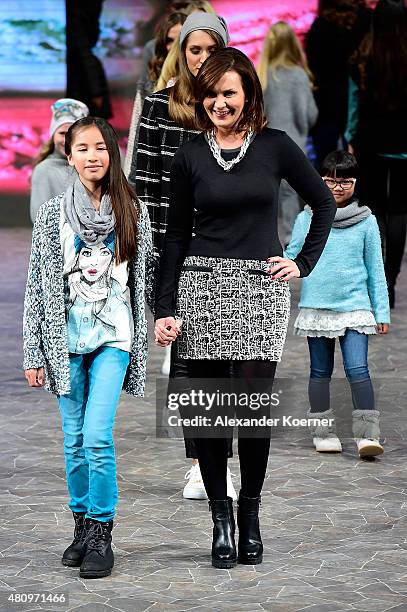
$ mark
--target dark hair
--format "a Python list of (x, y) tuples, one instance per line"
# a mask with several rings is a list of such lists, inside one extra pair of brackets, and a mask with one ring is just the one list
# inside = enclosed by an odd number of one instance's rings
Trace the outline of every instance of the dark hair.
[(361, 8), (366, 7), (366, 0), (319, 0), (318, 7), (318, 16), (323, 18), (341, 28), (351, 29), (355, 23), (359, 12)]
[(379, 13), (383, 5), (379, 3), (373, 14), (372, 27), (351, 59), (351, 63), (355, 65), (357, 73), (356, 77), (362, 93), (371, 96), (383, 111), (389, 112), (401, 109), (405, 106), (405, 102), (407, 95), (407, 81), (406, 77), (407, 69), (407, 9), (402, 5), (399, 11), (390, 12), (384, 16)]
[(321, 176), (326, 176), (336, 178), (359, 178), (359, 167), (355, 156), (344, 150), (338, 150), (330, 153), (326, 156), (322, 163), (321, 172)]
[(118, 264), (135, 258), (137, 247), (137, 226), (138, 216), (135, 204), (137, 200), (136, 195), (130, 186), (121, 168), (121, 162), (117, 136), (112, 126), (102, 118), (87, 116), (73, 123), (68, 130), (65, 139), (65, 152), (67, 156), (71, 155), (73, 143), (78, 132), (84, 129), (94, 126), (99, 129), (106, 145), (109, 156), (109, 169), (103, 180), (102, 191), (110, 196), (113, 212), (115, 216), (115, 231), (116, 235), (115, 256)]
[(267, 124), (264, 114), (264, 108), (262, 88), (254, 66), (250, 59), (241, 51), (230, 46), (216, 51), (204, 61), (195, 79), (195, 113), (197, 125), (197, 129), (204, 131), (211, 129), (213, 125), (203, 106), (204, 99), (226, 72), (231, 71), (237, 72), (241, 79), (244, 92), (247, 99), (243, 109), (242, 116), (236, 127), (237, 132), (252, 129), (255, 133), (262, 131)]
[(153, 83), (157, 82), (161, 73), (161, 69), (168, 54), (167, 45), (167, 39), (169, 31), (176, 25), (184, 23), (187, 17), (187, 14), (182, 12), (172, 12), (164, 17), (159, 23), (156, 31), (155, 46), (155, 54), (149, 63), (148, 70), (148, 77)]

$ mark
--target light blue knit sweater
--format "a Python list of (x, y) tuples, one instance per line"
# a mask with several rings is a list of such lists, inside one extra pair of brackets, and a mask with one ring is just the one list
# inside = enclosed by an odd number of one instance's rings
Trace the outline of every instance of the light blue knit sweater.
[[(346, 228), (332, 228), (326, 245), (318, 262), (308, 277), (302, 279), (302, 283), (299, 307), (321, 309), (328, 309), (339, 312), (348, 312), (356, 310), (372, 310), (377, 323), (390, 323), (390, 315), (388, 295), (381, 249), (381, 243), (378, 225), (374, 214), (357, 223)], [(312, 217), (307, 211), (303, 211), (297, 217), (292, 234), (292, 238), (283, 256), (294, 259), (301, 249), (308, 233)]]

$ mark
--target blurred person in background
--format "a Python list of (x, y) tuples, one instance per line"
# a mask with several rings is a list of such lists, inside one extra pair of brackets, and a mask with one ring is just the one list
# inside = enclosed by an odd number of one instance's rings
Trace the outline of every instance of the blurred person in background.
[[(160, 76), (155, 85), (154, 91), (156, 92), (175, 84), (179, 70), (179, 61), (181, 50), (179, 36), (172, 46), (162, 66)], [(206, 1), (201, 2), (201, 0), (194, 0), (185, 10), (189, 15), (195, 12), (202, 12), (214, 14), (216, 13), (210, 3)]]
[(103, 6), (103, 0), (87, 0), (83, 3), (76, 0), (66, 0), (66, 42), (67, 82), (67, 97), (78, 99), (85, 103), (88, 107), (91, 115), (108, 119), (112, 117), (112, 111), (107, 80), (102, 63), (92, 51), (97, 44), (100, 33), (99, 22)]
[(86, 105), (76, 99), (63, 98), (58, 100), (51, 106), (52, 116), (50, 127), (50, 138), (44, 145), (34, 163), (34, 168), (31, 180), (30, 215), (33, 224), (41, 204), (66, 191), (69, 184), (75, 180), (77, 171), (69, 165), (65, 152), (65, 136), (70, 126), (77, 120), (88, 115), (89, 111)]
[[(138, 86), (145, 89), (145, 95), (152, 93), (159, 77), (163, 62), (165, 58), (179, 34), (181, 27), (177, 28), (177, 22), (171, 22), (175, 14), (188, 15), (195, 11), (199, 11), (211, 13), (215, 12), (210, 3), (206, 0), (185, 0), (177, 2), (171, 2), (168, 6), (166, 13), (161, 19), (157, 26), (155, 38), (148, 41), (144, 47), (140, 72), (138, 79)], [(151, 79), (151, 76), (156, 77)]]
[[(150, 93), (152, 93), (160, 75), (163, 64), (167, 55), (175, 41), (179, 35), (182, 25), (186, 19), (187, 15), (181, 12), (174, 12), (164, 17), (159, 25), (156, 39), (152, 40), (153, 55), (147, 54), (148, 42), (143, 56), (143, 63), (134, 101), (132, 115), (130, 124), (124, 169), (126, 176), (130, 175), (129, 174), (135, 139), (145, 97)], [(154, 55), (154, 48), (156, 51)]]
[[(202, 64), (215, 50), (226, 46), (229, 41), (227, 26), (223, 20), (214, 14), (197, 11), (188, 16), (181, 29), (176, 60), (178, 77), (175, 85), (146, 97), (143, 108), (139, 129), (134, 145), (129, 181), (135, 188), (138, 197), (148, 208), (152, 226), (154, 250), (157, 261), (157, 273), (164, 244), (169, 206), (170, 186), (170, 169), (174, 155), (179, 148), (198, 133), (195, 116), (194, 89), (195, 78)], [(185, 440), (186, 456), (194, 461), (186, 475), (187, 483), (183, 492), (184, 497), (191, 499), (206, 499), (206, 494), (197, 460), (197, 452), (194, 442), (190, 438)], [(168, 362), (170, 378), (186, 377), (185, 367), (177, 358), (177, 348), (174, 342), (171, 353), (168, 351)], [(229, 471), (228, 476), (228, 484), (231, 497), (237, 498)], [(230, 443), (230, 457), (232, 452)]]
[[(178, 39), (181, 28), (188, 15), (196, 11), (214, 13), (213, 7), (205, 0), (192, 0), (188, 2), (174, 2), (169, 5), (167, 14), (163, 17), (158, 26), (156, 38), (147, 42), (144, 48), (140, 73), (138, 79), (130, 126), (124, 169), (125, 175), (129, 175), (135, 140), (145, 97), (154, 91), (158, 91), (168, 86), (168, 80), (161, 86), (157, 88), (163, 66), (174, 45)], [(171, 79), (177, 74), (178, 68), (171, 68), (177, 64), (175, 59), (170, 62)], [(177, 46), (177, 52), (171, 56), (177, 59), (180, 50)]]
[(315, 80), (315, 97), (319, 113), (318, 120), (312, 131), (313, 141), (318, 169), (328, 153), (338, 148), (338, 142), (344, 135), (347, 118), (348, 94), (349, 59), (360, 43), (370, 26), (371, 12), (366, 6), (365, 0), (319, 0), (318, 15), (307, 34), (305, 47), (309, 66)]
[(373, 13), (372, 27), (352, 59), (350, 90), (350, 105), (346, 137), (357, 156), (361, 170), (361, 195), (372, 209), (378, 220), (383, 244), (386, 277), (391, 309), (395, 304), (395, 286), (400, 270), (406, 242), (407, 200), (405, 186), (405, 179), (407, 172), (407, 10), (403, 0), (379, 0)]
[[(265, 112), (269, 127), (284, 130), (305, 153), (308, 133), (317, 120), (318, 112), (312, 91), (312, 77), (301, 44), (294, 31), (286, 22), (280, 21), (271, 26), (266, 36), (257, 70), (264, 94)], [(294, 190), (283, 180), (280, 187), (280, 197), (279, 216), (281, 220), (281, 240), (284, 245), (290, 241), (293, 225), (300, 208), (298, 196)]]

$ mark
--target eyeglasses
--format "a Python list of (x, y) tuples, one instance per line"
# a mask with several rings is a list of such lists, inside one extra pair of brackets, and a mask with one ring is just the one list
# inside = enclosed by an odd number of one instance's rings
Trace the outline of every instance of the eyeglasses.
[(338, 180), (327, 177), (323, 177), (323, 180), (329, 189), (333, 190), (336, 187), (340, 187), (343, 191), (349, 190), (353, 187), (356, 182), (356, 179), (354, 178)]

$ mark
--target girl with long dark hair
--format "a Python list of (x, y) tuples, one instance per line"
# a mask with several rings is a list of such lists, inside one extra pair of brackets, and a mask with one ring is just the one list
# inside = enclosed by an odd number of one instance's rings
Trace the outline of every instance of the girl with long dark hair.
[(118, 142), (113, 128), (102, 118), (87, 117), (74, 123), (66, 133), (65, 148), (69, 163), (76, 170), (78, 177), (65, 193), (45, 202), (40, 208), (34, 226), (30, 261), (24, 307), (24, 370), (29, 386), (44, 387), (57, 395), (62, 421), (67, 482), (75, 525), (74, 540), (63, 553), (62, 563), (67, 566), (79, 566), (82, 578), (99, 578), (110, 574), (114, 563), (111, 546), (113, 522), (118, 497), (113, 432), (114, 419), (122, 388), (132, 395), (141, 396), (144, 392), (147, 337), (144, 308), (145, 293), (151, 306), (153, 271), (151, 231), (148, 213), (144, 205), (138, 202), (121, 169)]

